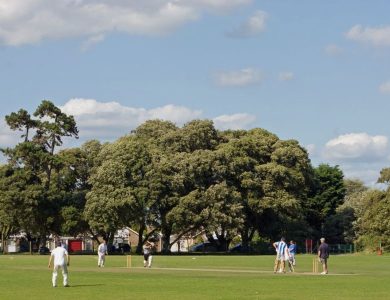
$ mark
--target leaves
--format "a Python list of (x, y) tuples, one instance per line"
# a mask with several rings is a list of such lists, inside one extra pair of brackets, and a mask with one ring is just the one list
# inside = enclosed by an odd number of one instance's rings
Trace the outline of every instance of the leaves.
[[(14, 130), (21, 130), (24, 140), (12, 149), (2, 150), (9, 157), (9, 164), (2, 171), (0, 194), (4, 207), (11, 207), (14, 214), (6, 215), (5, 208), (0, 214), (2, 224), (8, 228), (29, 230), (35, 234), (45, 236), (49, 233), (75, 235), (90, 230), (94, 235), (111, 236), (119, 228), (126, 226), (138, 229), (140, 248), (147, 237), (157, 231), (163, 234), (163, 251), (168, 252), (172, 242), (170, 238), (173, 233), (178, 238), (191, 232), (204, 232), (208, 239), (219, 249), (226, 250), (231, 240), (240, 236), (245, 249), (256, 232), (263, 238), (272, 239), (283, 234), (302, 237), (318, 234), (325, 224), (336, 229), (328, 233), (335, 238), (350, 238), (353, 234), (347, 230), (349, 224), (367, 234), (385, 234), (372, 222), (368, 225), (370, 216), (365, 214), (369, 204), (380, 207), (377, 200), (367, 198), (368, 192), (357, 183), (344, 184), (343, 175), (338, 166), (321, 165), (316, 168), (312, 167), (306, 150), (296, 140), (281, 140), (274, 134), (263, 129), (217, 131), (210, 120), (194, 120), (180, 128), (168, 121), (156, 120), (147, 121), (132, 132), (112, 143), (101, 144), (96, 140), (87, 142), (79, 148), (56, 151), (62, 145), (64, 137), (78, 137), (78, 129), (72, 116), (68, 116), (52, 103), (45, 99), (37, 109), (32, 118), (25, 109), (7, 116), (7, 124)], [(386, 168), (378, 182), (387, 182)], [(28, 223), (17, 219), (18, 215), (27, 216)], [(18, 203), (19, 210), (13, 208), (11, 203)]]

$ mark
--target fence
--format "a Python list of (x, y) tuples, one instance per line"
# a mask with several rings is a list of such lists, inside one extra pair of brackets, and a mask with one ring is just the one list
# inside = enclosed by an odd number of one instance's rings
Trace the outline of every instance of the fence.
[(355, 248), (353, 244), (331, 244), (330, 246), (329, 244), (330, 252), (330, 253), (335, 254), (353, 253), (355, 252)]

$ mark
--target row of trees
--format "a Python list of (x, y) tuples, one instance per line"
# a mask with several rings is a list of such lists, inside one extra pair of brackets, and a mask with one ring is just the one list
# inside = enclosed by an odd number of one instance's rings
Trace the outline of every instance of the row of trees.
[[(96, 140), (88, 141), (78, 148), (57, 150), (62, 144), (63, 137), (78, 137), (78, 130), (73, 117), (65, 114), (50, 101), (43, 101), (32, 116), (22, 109), (5, 117), (10, 129), (22, 131), (22, 140), (16, 147), (2, 150), (8, 158), (8, 163), (0, 167), (0, 226), (3, 239), (16, 232), (24, 231), (28, 238), (44, 244), (49, 235), (69, 235), (90, 234), (96, 238), (102, 236), (110, 241), (117, 229), (127, 226), (139, 232), (138, 253), (145, 240), (158, 232), (162, 234), (164, 252), (169, 252), (173, 242), (170, 238), (174, 234), (176, 239), (201, 231), (221, 250), (227, 249), (232, 240), (240, 236), (244, 250), (256, 239), (271, 240), (284, 235), (300, 240), (326, 235), (334, 242), (349, 242), (359, 240), (365, 245), (375, 237), (383, 240), (390, 224), (377, 228), (372, 221), (380, 214), (389, 213), (388, 191), (371, 191), (358, 181), (344, 181), (342, 172), (337, 166), (321, 165), (315, 168), (311, 164), (306, 150), (295, 140), (281, 140), (275, 135), (263, 129), (217, 131), (209, 120), (194, 120), (180, 128), (168, 121), (155, 120), (145, 122), (132, 132), (112, 143), (102, 144)], [(388, 182), (384, 173), (381, 180)]]

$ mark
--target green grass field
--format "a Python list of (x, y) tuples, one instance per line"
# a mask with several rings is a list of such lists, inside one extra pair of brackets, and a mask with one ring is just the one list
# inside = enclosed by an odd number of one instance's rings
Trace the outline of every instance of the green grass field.
[(272, 274), (274, 256), (155, 256), (152, 269), (143, 269), (141, 256), (132, 256), (132, 268), (126, 268), (126, 256), (107, 256), (106, 268), (97, 268), (97, 256), (71, 256), (71, 264), (69, 270), (69, 278), (70, 288), (62, 288), (62, 275), (59, 275), (59, 285), (56, 289), (51, 286), (51, 270), (47, 269), (48, 256), (0, 255), (0, 300), (43, 299), (70, 299), (74, 300), (89, 299), (154, 299), (250, 299), (254, 300), (263, 299), (390, 299), (390, 256), (355, 255), (331, 256), (329, 263), (330, 275), (312, 274), (312, 255), (297, 255), (296, 274)]

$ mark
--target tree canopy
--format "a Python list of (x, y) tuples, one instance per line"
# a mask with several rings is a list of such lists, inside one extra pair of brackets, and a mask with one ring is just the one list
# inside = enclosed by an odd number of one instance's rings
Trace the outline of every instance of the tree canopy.
[[(130, 227), (139, 233), (137, 252), (141, 252), (143, 242), (157, 234), (161, 235), (163, 252), (169, 252), (173, 244), (185, 236), (201, 233), (219, 250), (227, 250), (232, 241), (240, 240), (244, 249), (248, 249), (254, 239), (273, 240), (283, 235), (302, 241), (306, 238), (317, 238), (325, 234), (332, 243), (348, 243), (357, 242), (364, 247), (369, 246), (369, 239), (389, 244), (389, 189), (385, 191), (369, 189), (359, 180), (345, 179), (340, 167), (323, 164), (313, 167), (307, 152), (296, 140), (281, 140), (274, 134), (264, 129), (218, 131), (211, 120), (194, 120), (180, 127), (169, 121), (155, 120), (147, 121), (114, 142), (102, 144), (96, 140), (88, 141), (79, 147), (62, 149), (63, 138), (78, 138), (78, 129), (74, 118), (65, 114), (50, 101), (44, 100), (32, 115), (23, 109), (6, 116), (7, 125), (13, 130), (21, 132), (21, 141), (14, 148), (1, 149), (9, 161), (0, 167), (0, 226), (3, 239), (11, 234), (22, 231), (30, 238), (44, 243), (49, 236), (89, 234), (96, 238), (101, 236), (111, 242), (117, 229)], [(390, 184), (389, 168), (383, 168), (378, 179), (379, 183)]]

